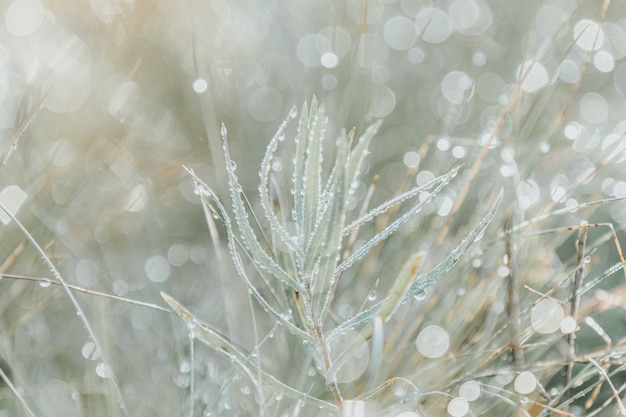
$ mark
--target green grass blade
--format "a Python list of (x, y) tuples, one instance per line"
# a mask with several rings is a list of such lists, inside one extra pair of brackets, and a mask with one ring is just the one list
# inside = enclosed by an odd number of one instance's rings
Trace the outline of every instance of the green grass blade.
[[(307, 144), (309, 136), (309, 111), (306, 101), (303, 106), (296, 137), (296, 152), (294, 158), (294, 168), (292, 180), (293, 184), (294, 208), (294, 219), (296, 227), (296, 231), (299, 238), (299, 244), (300, 248), (304, 247), (304, 241), (301, 240), (303, 236), (304, 210), (304, 178), (306, 155)], [(312, 99), (310, 113), (312, 115), (317, 113), (317, 100), (314, 95)]]
[(232, 208), (239, 231), (246, 250), (250, 252), (251, 256), (255, 263), (262, 271), (266, 271), (270, 273), (281, 282), (287, 286), (297, 291), (304, 292), (302, 285), (289, 275), (277, 264), (273, 258), (268, 255), (259, 243), (251, 225), (248, 219), (248, 213), (246, 212), (244, 200), (242, 197), (242, 191), (235, 173), (234, 163), (231, 158), (228, 147), (226, 128), (222, 126), (223, 145), (224, 155), (226, 162), (226, 169), (228, 176), (228, 182), (230, 194), (232, 202)]
[(304, 185), (303, 218), (302, 236), (304, 244), (302, 247), (305, 252), (318, 219), (318, 210), (321, 191), (322, 147), (327, 122), (323, 105), (320, 105), (314, 114), (312, 109), (310, 117), (309, 136), (307, 141), (305, 169), (302, 180)]
[(429, 195), (425, 200), (416, 205), (390, 224), (382, 231), (374, 236), (351, 255), (351, 256), (338, 266), (336, 273), (338, 274), (347, 269), (358, 260), (363, 257), (380, 242), (388, 238), (393, 233), (403, 224), (421, 210), (421, 208), (432, 200), (451, 180), (457, 174), (459, 167), (457, 167), (446, 174), (434, 180), (440, 184)]
[(193, 179), (196, 190), (199, 195), (205, 212), (205, 216), (210, 216), (208, 205), (207, 197), (212, 199), (224, 221), (226, 229), (228, 242), (228, 246), (233, 263), (238, 274), (245, 282), (247, 286), (259, 304), (271, 315), (281, 323), (285, 325), (288, 330), (306, 340), (313, 340), (311, 336), (293, 323), (289, 314), (282, 314), (278, 311), (262, 296), (257, 288), (252, 283), (247, 274), (240, 254), (237, 248), (237, 244), (230, 218), (225, 208), (212, 190), (195, 175), (192, 170), (187, 169)]
[(259, 174), (260, 180), (258, 189), (260, 198), (260, 202), (266, 218), (270, 225), (272, 232), (278, 236), (288, 247), (292, 251), (296, 250), (291, 238), (277, 218), (272, 209), (272, 205), (270, 201), (269, 180), (269, 176), (271, 168), (271, 161), (277, 151), (278, 143), (285, 137), (285, 129), (290, 119), (295, 117), (296, 108), (295, 104), (290, 111), (288, 116), (283, 120), (276, 133), (268, 145), (261, 164)]
[(392, 316), (400, 305), (405, 301), (404, 296), (409, 290), (414, 281), (417, 272), (422, 263), (425, 256), (424, 252), (417, 252), (408, 259), (405, 263), (388, 294), (385, 298), (339, 325), (329, 336), (329, 342), (338, 335), (363, 323), (368, 323), (366, 327), (361, 331), (361, 335), (367, 340), (371, 337), (373, 329), (373, 324), (372, 319), (380, 316), (384, 325)]
[[(399, 204), (423, 191), (425, 191), (431, 188), (440, 181), (443, 177), (435, 178), (419, 186), (413, 188), (397, 196), (386, 201), (355, 220), (343, 229), (343, 234), (344, 236), (350, 233), (356, 228), (360, 227), (384, 213), (395, 205)], [(459, 166), (454, 169), (457, 170), (461, 167)], [(449, 173), (445, 175), (451, 174), (452, 171)]]
[[(421, 251), (414, 254), (406, 261), (388, 294), (382, 302), (381, 306), (377, 313), (381, 318), (383, 324), (387, 323), (403, 302), (406, 294), (409, 290), (425, 257), (425, 253)], [(361, 334), (364, 338), (369, 339), (373, 331), (373, 323), (371, 320), (368, 325), (363, 330)]]
[(369, 126), (366, 130), (363, 135), (360, 136), (355, 147), (350, 153), (347, 164), (348, 164), (347, 173), (348, 183), (350, 187), (352, 187), (359, 175), (359, 171), (363, 160), (369, 153), (369, 146), (372, 140), (377, 133), (383, 121), (377, 121)]
[(404, 297), (404, 301), (415, 295), (437, 282), (441, 277), (453, 267), (474, 242), (479, 235), (493, 219), (502, 201), (503, 193), (501, 189), (494, 204), (485, 217), (481, 221), (446, 258), (431, 271), (418, 277)]
[[(336, 178), (334, 182), (334, 191), (328, 207), (323, 216), (323, 221), (318, 225), (318, 229), (323, 227), (324, 237), (319, 245), (320, 253), (317, 272), (312, 283), (313, 293), (313, 307), (314, 317), (321, 319), (329, 298), (329, 292), (332, 288), (336, 268), (338, 260), (338, 249), (341, 239), (341, 233), (345, 219), (345, 205), (348, 195), (348, 186), (345, 174), (348, 145), (344, 137), (339, 137), (338, 142), (336, 166)], [(311, 246), (314, 250), (313, 254), (318, 252), (318, 244)]]
[[(491, 209), (481, 221), (445, 259), (430, 272), (421, 275), (414, 281), (401, 299), (401, 303), (407, 300), (422, 291), (429, 286), (434, 285), (444, 274), (450, 270), (475, 241), (478, 236), (493, 219), (497, 210), (501, 204), (503, 192), (501, 191)], [(362, 311), (338, 326), (329, 334), (328, 338), (329, 342), (333, 340), (339, 334), (355, 327), (361, 324), (370, 322), (373, 318), (377, 316), (387, 301), (385, 299)]]

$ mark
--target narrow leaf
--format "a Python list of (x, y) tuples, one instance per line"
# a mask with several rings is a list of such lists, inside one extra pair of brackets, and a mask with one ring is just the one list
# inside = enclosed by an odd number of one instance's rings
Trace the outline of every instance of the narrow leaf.
[[(497, 210), (501, 203), (503, 194), (501, 190), (495, 202), (487, 214), (481, 221), (445, 259), (431, 271), (425, 274), (420, 275), (411, 285), (409, 289), (401, 300), (403, 302), (422, 291), (429, 286), (434, 285), (444, 274), (450, 270), (475, 241), (477, 237), (493, 219)], [(328, 339), (329, 343), (339, 334), (355, 327), (360, 324), (368, 322), (378, 315), (386, 300), (383, 300), (379, 302), (355, 315), (338, 326), (329, 334)]]
[[(344, 236), (348, 234), (357, 227), (361, 227), (366, 223), (372, 220), (378, 216), (385, 213), (388, 209), (397, 204), (399, 204), (412, 197), (424, 191), (428, 190), (441, 181), (442, 176), (431, 180), (419, 186), (413, 188), (395, 197), (388, 200), (361, 216), (344, 228), (343, 233)], [(456, 167), (455, 170), (457, 170), (461, 167)]]
[(325, 237), (321, 246), (322, 251), (319, 260), (319, 266), (313, 282), (313, 312), (317, 318), (321, 318), (329, 298), (329, 291), (331, 290), (338, 260), (338, 248), (341, 237), (341, 232), (345, 219), (345, 204), (348, 194), (348, 186), (345, 175), (346, 161), (348, 149), (346, 141), (340, 137), (338, 141), (336, 168), (336, 178), (333, 196), (329, 206), (324, 214), (325, 219), (318, 227), (324, 227), (325, 231)]
[(318, 108), (316, 113), (311, 112), (310, 119), (309, 137), (307, 142), (305, 170), (303, 179), (304, 187), (303, 221), (302, 236), (306, 244), (302, 246), (305, 251), (308, 245), (318, 217), (318, 208), (321, 191), (320, 187), (321, 181), (322, 157), (322, 143), (324, 136), (327, 122), (326, 120), (324, 107), (323, 105)]
[(493, 219), (501, 203), (503, 194), (502, 189), (498, 195), (495, 202), (490, 210), (487, 214), (481, 221), (463, 240), (441, 263), (435, 267), (435, 269), (426, 274), (420, 275), (403, 298), (406, 300), (422, 291), (435, 283), (447, 272), (453, 267), (474, 242), (479, 235)]
[[(377, 314), (382, 320), (383, 324), (387, 323), (403, 302), (406, 294), (409, 290), (425, 257), (425, 253), (421, 251), (414, 254), (406, 261), (388, 294), (382, 302)], [(373, 329), (373, 323), (371, 320), (368, 325), (362, 330), (361, 335), (368, 340), (371, 337)]]
[(255, 298), (264, 309), (275, 318), (282, 323), (293, 333), (307, 340), (313, 340), (310, 335), (295, 325), (290, 319), (290, 315), (281, 314), (262, 296), (256, 287), (247, 276), (241, 257), (237, 248), (237, 243), (232, 226), (231, 220), (224, 206), (211, 189), (200, 179), (195, 174), (192, 170), (186, 168), (192, 177), (196, 191), (199, 195), (205, 212), (205, 216), (210, 216), (208, 205), (207, 197), (210, 197), (213, 201), (224, 221), (226, 229), (228, 242), (228, 246), (233, 263), (238, 274), (245, 282), (247, 286)]
[(281, 240), (288, 246), (290, 250), (295, 251), (295, 248), (290, 237), (276, 217), (270, 201), (269, 184), (269, 175), (271, 168), (271, 162), (278, 147), (278, 142), (284, 139), (285, 133), (285, 129), (288, 123), (295, 111), (295, 105), (279, 127), (276, 133), (268, 145), (261, 164), (259, 174), (260, 179), (259, 186), (259, 193), (261, 205), (266, 218), (270, 225), (271, 230), (278, 235)]
[[(304, 178), (306, 155), (307, 144), (309, 136), (309, 113), (306, 101), (301, 112), (296, 138), (296, 152), (294, 158), (293, 185), (294, 205), (294, 219), (296, 226), (296, 231), (300, 239), (302, 237), (304, 218)], [(310, 115), (317, 113), (317, 101), (314, 95), (311, 102), (311, 106)], [(304, 247), (304, 241), (299, 241), (300, 248)]]
[(231, 158), (229, 151), (227, 140), (226, 130), (223, 125), (222, 133), (223, 137), (223, 149), (226, 162), (226, 169), (228, 176), (228, 182), (232, 203), (232, 207), (242, 240), (246, 249), (251, 253), (251, 257), (261, 270), (269, 272), (281, 282), (297, 291), (303, 292), (305, 290), (300, 283), (286, 273), (265, 251), (260, 245), (248, 220), (248, 215), (246, 211), (241, 189), (235, 172), (234, 163)]
[(358, 260), (363, 257), (380, 242), (388, 238), (393, 233), (403, 224), (421, 210), (424, 205), (428, 203), (444, 188), (457, 173), (460, 167), (456, 167), (448, 173), (434, 180), (435, 181), (439, 182), (439, 184), (429, 195), (425, 200), (419, 203), (393, 222), (387, 226), (384, 230), (377, 234), (353, 253), (351, 256), (338, 266), (336, 273), (337, 275), (348, 268)]
[(363, 160), (369, 153), (369, 146), (372, 140), (378, 131), (383, 121), (377, 121), (369, 126), (364, 133), (364, 134), (360, 136), (355, 147), (350, 153), (348, 160), (347, 176), (348, 180), (348, 184), (352, 187), (359, 175), (359, 171)]

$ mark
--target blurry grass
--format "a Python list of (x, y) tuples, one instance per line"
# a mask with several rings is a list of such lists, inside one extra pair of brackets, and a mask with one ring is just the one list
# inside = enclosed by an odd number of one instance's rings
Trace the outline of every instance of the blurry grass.
[[(372, 145), (350, 215), (374, 207), (414, 186), (421, 172), (439, 176), (464, 162), (458, 176), (420, 214), (344, 272), (335, 290), (326, 328), (332, 328), (395, 291), (392, 284), (411, 254), (424, 253), (421, 272), (429, 271), (449, 255), (489, 209), (498, 190), (504, 188), (503, 204), (482, 237), (435, 286), (399, 305), (384, 327), (376, 318), (368, 329), (369, 367), (358, 380), (338, 386), (353, 410), (363, 399), (366, 415), (396, 416), (409, 409), (424, 415), (444, 415), (464, 382), (478, 381), (482, 395), (469, 406), (473, 415), (617, 415), (619, 402), (606, 379), (624, 397), (624, 300), (626, 289), (616, 244), (608, 226), (588, 228), (584, 254), (577, 249), (578, 230), (566, 229), (584, 222), (614, 224), (619, 242), (624, 238), (623, 167), (623, 67), (614, 38), (599, 50), (615, 53), (615, 69), (605, 74), (591, 65), (594, 53), (578, 48), (571, 27), (582, 18), (618, 24), (623, 17), (619, 2), (550, 3), (568, 15), (549, 37), (538, 33), (536, 15), (544, 2), (515, 5), (488, 2), (495, 23), (479, 37), (456, 35), (440, 45), (417, 41), (425, 59), (418, 65), (394, 50), (378, 68), (363, 68), (357, 64), (360, 35), (384, 33), (382, 22), (354, 22), (339, 5), (321, 2), (323, 10), (296, 1), (286, 8), (259, 3), (273, 24), (266, 41), (243, 47), (233, 33), (223, 29), (224, 13), (241, 9), (239, 2), (174, 6), (150, 1), (122, 6), (119, 14), (95, 13), (87, 3), (73, 7), (48, 0), (49, 13), (41, 30), (29, 36), (13, 36), (3, 26), (0, 41), (10, 61), (10, 91), (2, 106), (2, 187), (18, 184), (29, 196), (16, 216), (68, 284), (63, 290), (45, 263), (15, 222), (2, 226), (0, 301), (0, 365), (8, 381), (0, 391), (0, 416), (124, 415), (102, 362), (113, 370), (130, 415), (182, 415), (195, 403), (195, 415), (319, 415), (316, 401), (333, 402), (309, 350), (259, 308), (233, 269), (224, 240), (227, 232), (217, 220), (208, 232), (185, 165), (223, 197), (228, 197), (218, 122), (228, 125), (232, 157), (238, 162), (239, 179), (254, 213), (264, 213), (256, 192), (257, 170), (266, 146), (294, 98), (298, 103), (316, 93), (331, 115), (327, 138), (334, 141), (343, 126), (363, 129), (373, 121), (372, 100), (381, 82), (395, 93), (397, 102)], [(345, 28), (352, 38), (351, 53), (334, 69), (304, 68), (294, 55), (299, 38), (329, 24)], [(566, 334), (537, 334), (531, 327), (532, 308), (548, 294), (569, 312), (579, 257), (585, 260), (574, 356)], [(84, 105), (71, 112), (56, 112), (47, 107), (49, 82), (56, 61), (85, 63), (93, 87)], [(162, 291), (171, 295), (180, 315), (193, 314), (200, 325), (228, 339), (245, 369), (261, 370), (246, 376), (241, 367), (197, 342), (192, 345), (178, 316), (155, 310)], [(477, 85), (482, 74), (495, 74), (497, 94), (474, 94), (444, 117), (437, 113), (443, 73), (461, 70)], [(514, 69), (526, 58), (544, 64), (553, 80), (537, 94), (521, 91)], [(426, 358), (416, 350), (416, 338), (425, 327), (439, 324), (451, 336), (449, 352), (439, 358)], [(272, 197), (288, 220), (290, 146), (278, 151), (284, 172), (272, 170)], [(406, 202), (366, 225), (343, 252), (347, 256), (414, 206)], [(588, 91), (605, 96), (610, 108), (606, 123), (585, 122), (579, 106)], [(276, 116), (261, 120), (251, 117), (250, 97), (260, 87), (276, 90), (283, 101), (259, 104)], [(162, 283), (147, 279), (146, 260), (159, 254), (172, 262), (172, 274)], [(76, 300), (100, 342), (106, 362), (97, 357), (67, 292), (77, 289)], [(523, 371), (532, 371), (542, 386), (528, 395), (516, 392), (512, 380)], [(568, 83), (556, 79), (557, 67), (566, 61), (579, 64), (580, 82)], [(423, 5), (385, 2), (385, 15), (405, 15)], [(265, 373), (273, 375), (281, 388), (294, 387), (291, 398), (258, 382), (270, 380)], [(198, 95), (189, 87), (198, 76), (209, 80), (209, 91)], [(562, 133), (576, 121), (582, 124), (580, 137), (574, 140)], [(409, 168), (402, 161), (408, 150), (419, 154), (419, 163)], [(319, 83), (324, 75), (336, 76), (338, 86), (328, 90)], [(77, 98), (61, 77), (66, 105)], [(455, 157), (440, 144), (464, 148), (464, 157)], [(487, 55), (484, 67), (471, 63), (477, 51)], [(246, 273), (257, 279), (251, 259), (242, 259)], [(379, 175), (369, 200), (364, 197), (375, 174)], [(539, 190), (535, 201), (525, 203), (535, 186)], [(513, 277), (517, 284), (512, 298), (508, 283)], [(374, 16), (380, 3), (373, 2), (369, 12)], [(119, 298), (97, 296), (96, 290)], [(511, 218), (511, 234), (504, 226)]]

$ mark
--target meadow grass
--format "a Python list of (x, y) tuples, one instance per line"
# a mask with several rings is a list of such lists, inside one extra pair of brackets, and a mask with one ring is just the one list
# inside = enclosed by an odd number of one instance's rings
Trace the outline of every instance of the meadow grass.
[(158, 2), (89, 2), (71, 7), (55, 1), (7, 3), (0, 40), (0, 218), (3, 238), (0, 244), (0, 416), (339, 416), (343, 417), (490, 416), (624, 416), (626, 271), (622, 248), (626, 215), (624, 91), (626, 86), (624, 13), (617, 2), (534, 1), (511, 5), (492, 1), (389, 1), (251, 2), (214, 0), (177, 5)]

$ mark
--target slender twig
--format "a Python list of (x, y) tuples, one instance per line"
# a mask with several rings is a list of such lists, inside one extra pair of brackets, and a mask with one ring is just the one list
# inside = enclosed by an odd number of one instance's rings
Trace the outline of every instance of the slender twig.
[(523, 351), (519, 349), (518, 339), (519, 331), (519, 295), (517, 281), (513, 268), (513, 253), (512, 230), (512, 213), (506, 219), (504, 225), (506, 262), (508, 270), (508, 274), (507, 278), (508, 286), (507, 290), (508, 294), (508, 316), (510, 323), (510, 337), (512, 361), (514, 366), (517, 367), (523, 358)]
[[(577, 250), (576, 269), (574, 277), (574, 282), (572, 286), (572, 296), (570, 302), (570, 314), (573, 319), (577, 320), (579, 305), (579, 291), (582, 285), (584, 275), (585, 255), (585, 251), (587, 232), (587, 227), (581, 227), (587, 225), (587, 222), (581, 222), (581, 226), (579, 230), (577, 242)], [(565, 375), (565, 386), (569, 385), (572, 379), (574, 360), (576, 356), (576, 353), (574, 341), (576, 336), (576, 331), (568, 333), (566, 337), (568, 349), (567, 354), (568, 363), (567, 363)], [(570, 396), (568, 391), (565, 396), (565, 400)]]
[[(102, 292), (87, 289), (71, 284), (66, 284), (67, 288), (73, 291), (106, 298), (144, 307), (163, 312), (173, 314), (171, 310), (159, 306), (155, 304), (140, 301), (126, 298)], [(10, 274), (0, 274), (0, 278), (37, 282), (42, 286), (47, 286), (51, 285), (56, 286), (64, 286), (59, 282), (47, 278), (26, 276)]]

